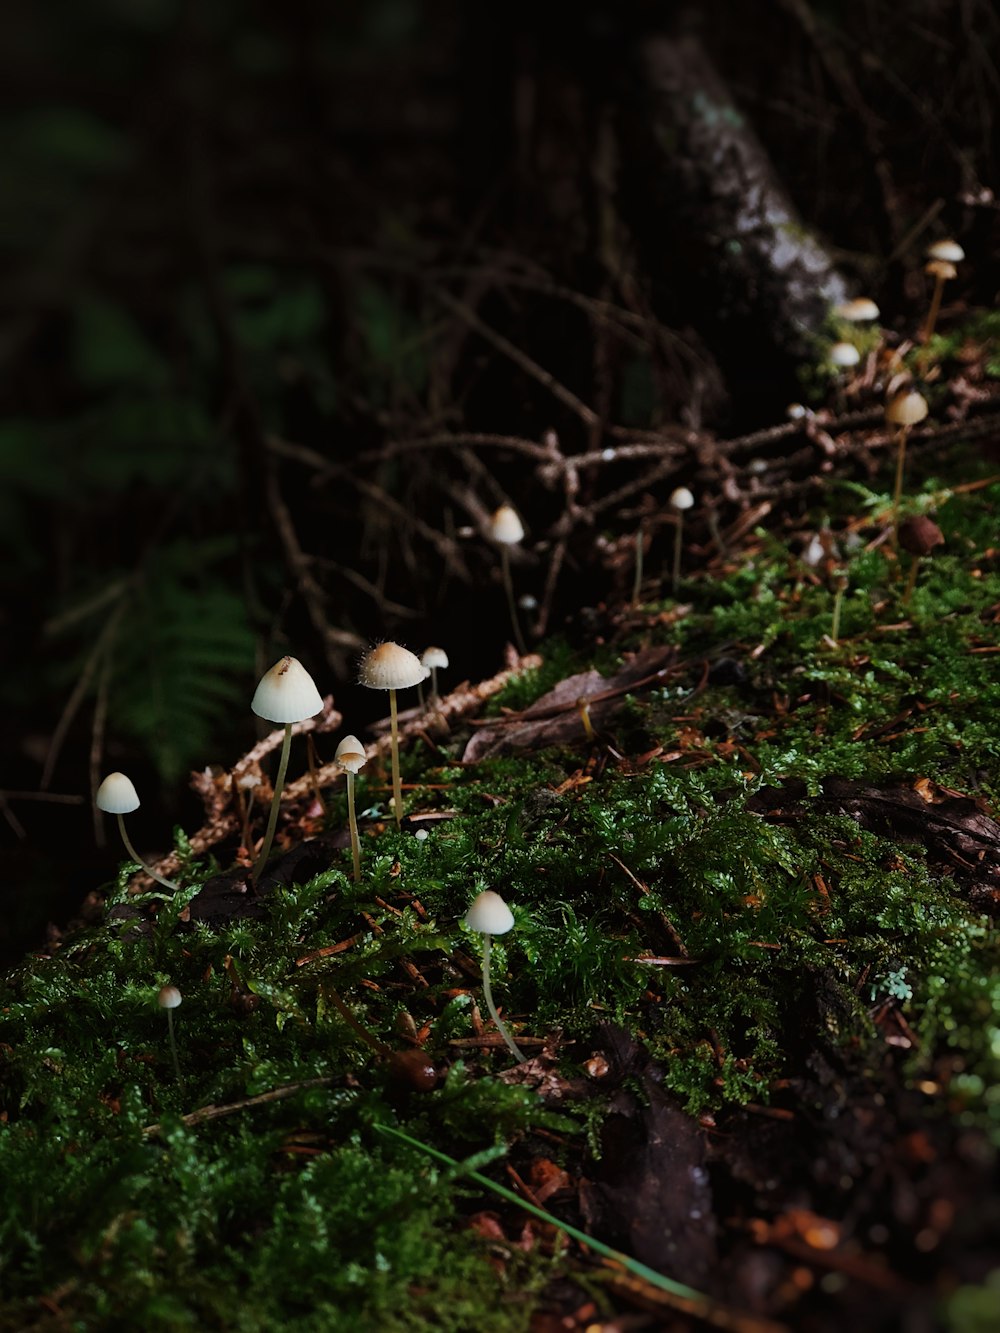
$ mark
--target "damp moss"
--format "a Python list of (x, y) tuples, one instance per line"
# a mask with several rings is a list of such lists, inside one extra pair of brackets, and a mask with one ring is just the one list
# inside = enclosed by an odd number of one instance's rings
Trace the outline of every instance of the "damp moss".
[[(439, 815), (426, 840), (367, 821), (362, 882), (352, 882), (347, 851), (307, 882), (273, 891), (253, 914), (212, 925), (185, 922), (182, 908), (217, 867), (187, 858), (185, 892), (150, 917), (113, 916), (16, 969), (0, 988), (0, 1164), (7, 1204), (0, 1212), (0, 1327), (22, 1327), (42, 1297), (73, 1327), (353, 1329), (527, 1329), (545, 1282), (567, 1262), (539, 1243), (519, 1246), (469, 1223), (489, 1205), (473, 1185), (377, 1134), (382, 1123), (502, 1174), (498, 1151), (576, 1159), (593, 1147), (602, 1101), (580, 1072), (601, 1020), (637, 1033), (661, 1065), (665, 1084), (692, 1113), (770, 1101), (811, 1051), (873, 1061), (892, 1033), (906, 1079), (937, 1078), (949, 1098), (940, 1111), (1000, 1131), (1000, 950), (995, 929), (969, 896), (969, 868), (944, 860), (918, 838), (865, 828), (823, 794), (831, 778), (873, 789), (951, 790), (996, 803), (1000, 578), (995, 547), (1000, 486), (944, 493), (937, 478), (911, 504), (937, 507), (948, 544), (904, 603), (900, 563), (881, 546), (842, 555), (849, 584), (838, 643), (829, 641), (833, 588), (775, 537), (761, 534), (716, 577), (689, 583), (687, 616), (639, 615), (596, 662), (609, 675), (632, 649), (672, 638), (684, 667), (660, 689), (635, 695), (608, 724), (616, 754), (587, 741), (462, 765), (466, 731), (403, 756), (411, 809)], [(459, 923), (470, 900), (488, 886), (511, 901), (517, 926), (494, 944), (495, 996), (521, 1039), (549, 1037), (564, 1100), (550, 1104), (531, 1085), (505, 1079), (507, 1050), (478, 1044), (478, 943)], [(403, 1050), (416, 1032), (442, 1077), (432, 1092), (401, 1085), (356, 1028)], [(561, 644), (496, 703), (515, 712), (593, 657)], [(169, 981), (185, 998), (175, 1016), (182, 1085), (175, 1078), (157, 989)], [(846, 488), (832, 519), (838, 540), (867, 500)], [(108, 904), (149, 907), (128, 897), (124, 873)], [(332, 794), (330, 825), (344, 825), (343, 794)], [(722, 656), (740, 665), (714, 683), (711, 668)], [(224, 1110), (186, 1124), (181, 1115), (206, 1106)]]

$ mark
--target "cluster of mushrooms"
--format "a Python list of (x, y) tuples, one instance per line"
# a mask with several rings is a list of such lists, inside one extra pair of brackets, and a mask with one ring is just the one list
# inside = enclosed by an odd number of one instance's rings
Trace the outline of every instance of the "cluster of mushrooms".
[[(265, 834), (251, 873), (252, 882), (258, 883), (271, 852), (289, 760), (293, 726), (321, 713), (324, 703), (311, 675), (295, 657), (283, 656), (259, 681), (251, 703), (252, 711), (263, 719), (282, 725), (284, 732)], [(357, 678), (363, 687), (388, 691), (390, 708), (393, 816), (399, 829), (403, 811), (399, 756), (397, 691), (420, 686), (431, 677), (433, 696), (437, 695), (437, 671), (448, 667), (447, 653), (437, 647), (428, 648), (420, 658), (399, 644), (385, 641), (364, 655)], [(486, 889), (475, 898), (463, 921), (467, 928), (483, 936), (482, 976), (487, 1007), (503, 1040), (520, 1062), (525, 1058), (503, 1023), (492, 998), (489, 968), (491, 938), (509, 931), (515, 923), (510, 909), (498, 893)], [(172, 892), (181, 886), (157, 872), (139, 856), (125, 829), (124, 816), (140, 807), (135, 784), (122, 772), (113, 772), (104, 778), (95, 796), (98, 809), (116, 816), (123, 843), (130, 857), (155, 881)], [(354, 880), (361, 880), (361, 851), (355, 803), (354, 780), (368, 759), (365, 747), (355, 735), (345, 735), (336, 748), (335, 761), (345, 773)], [(167, 1014), (175, 1066), (180, 1080), (173, 1034), (172, 1010), (181, 1003), (181, 994), (174, 986), (164, 986), (157, 997)]]

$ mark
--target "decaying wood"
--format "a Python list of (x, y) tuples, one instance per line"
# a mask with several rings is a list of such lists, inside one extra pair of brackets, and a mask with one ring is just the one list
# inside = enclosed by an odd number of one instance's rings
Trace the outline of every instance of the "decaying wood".
[(622, 156), (635, 183), (630, 192), (637, 233), (656, 239), (647, 248), (651, 273), (669, 282), (669, 265), (683, 255), (684, 268), (703, 274), (706, 326), (718, 320), (757, 331), (793, 361), (809, 356), (809, 334), (818, 329), (831, 306), (847, 296), (847, 285), (829, 252), (805, 226), (761, 142), (732, 100), (700, 42), (694, 37), (657, 35), (646, 39), (638, 53), (640, 90), (626, 117)]

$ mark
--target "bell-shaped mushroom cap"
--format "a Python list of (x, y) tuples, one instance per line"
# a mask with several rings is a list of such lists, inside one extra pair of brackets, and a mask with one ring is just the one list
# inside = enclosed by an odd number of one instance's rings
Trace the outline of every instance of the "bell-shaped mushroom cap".
[(926, 515), (917, 515), (906, 519), (899, 525), (898, 534), (899, 545), (908, 552), (919, 557), (929, 554), (935, 547), (944, 543), (945, 539), (940, 527)]
[(860, 353), (857, 347), (852, 343), (841, 341), (833, 344), (829, 349), (828, 358), (831, 364), (837, 367), (844, 368), (852, 367), (858, 364), (860, 360)]
[(323, 710), (323, 701), (311, 676), (296, 658), (285, 656), (270, 669), (259, 681), (251, 705), (252, 711), (266, 720), (284, 724), (304, 721)]
[(347, 771), (354, 774), (358, 773), (368, 760), (363, 744), (353, 735), (347, 735), (339, 743), (335, 752), (335, 761)]
[(910, 389), (896, 394), (886, 405), (885, 418), (890, 424), (905, 426), (915, 425), (927, 417), (929, 409), (926, 400), (916, 390)]
[(182, 1002), (182, 995), (180, 991), (177, 987), (170, 985), (165, 985), (158, 992), (158, 1002), (160, 1006), (165, 1009), (173, 1009), (179, 1007)]
[(479, 933), (497, 935), (507, 933), (514, 926), (514, 919), (509, 907), (500, 895), (490, 890), (483, 890), (474, 900), (465, 916), (464, 923), (468, 928)]
[(927, 258), (931, 260), (942, 260), (952, 264), (961, 263), (965, 258), (965, 253), (962, 247), (952, 239), (943, 239), (928, 246), (925, 252)]
[(940, 259), (931, 259), (925, 266), (925, 274), (946, 281), (954, 280), (957, 276), (957, 269), (952, 262)]
[(879, 308), (875, 302), (869, 298), (863, 297), (858, 297), (835, 306), (834, 313), (837, 317), (851, 323), (860, 323), (873, 321), (878, 319), (880, 314)]
[(429, 671), (412, 652), (393, 642), (384, 642), (369, 652), (361, 661), (358, 678), (361, 685), (374, 689), (403, 689), (413, 687), (428, 677)]
[(522, 522), (516, 511), (510, 505), (504, 504), (495, 511), (490, 520), (489, 527), (489, 533), (493, 540), (504, 545), (513, 545), (522, 541), (525, 534)]
[(444, 669), (449, 667), (449, 660), (447, 654), (442, 648), (435, 646), (429, 646), (422, 654), (420, 660), (423, 665), (428, 668)]
[(104, 812), (114, 814), (125, 814), (136, 810), (141, 803), (133, 783), (125, 774), (116, 771), (105, 777), (98, 788), (95, 799), (97, 807)]
[(694, 506), (695, 499), (691, 491), (685, 487), (678, 487), (672, 493), (669, 498), (669, 502), (672, 507), (678, 510), (687, 510)]

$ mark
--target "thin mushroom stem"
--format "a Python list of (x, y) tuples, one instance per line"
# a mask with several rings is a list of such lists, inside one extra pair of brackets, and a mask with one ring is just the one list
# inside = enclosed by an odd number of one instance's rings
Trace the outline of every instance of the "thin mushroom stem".
[(391, 729), (391, 755), (393, 798), (394, 815), (397, 829), (401, 828), (401, 821), (403, 808), (399, 754), (398, 721), (396, 689), (389, 689)]
[(914, 590), (921, 561), (921, 556), (914, 556), (911, 565), (906, 588), (902, 600), (904, 604), (908, 603), (912, 595)]
[(899, 511), (902, 493), (905, 460), (908, 428), (903, 424), (899, 429), (892, 515), (893, 535), (894, 541), (898, 543)]
[(509, 560), (509, 554), (506, 544), (501, 549), (501, 559), (502, 577), (512, 623), (513, 634), (519, 653), (523, 656), (526, 651), (525, 643), (520, 626), (514, 593)]
[(280, 800), (288, 765), (292, 732), (291, 723), (286, 723), (272, 801), (264, 841), (252, 872), (252, 881), (257, 882), (266, 864), (274, 838), (280, 806)]
[(347, 783), (348, 809), (353, 862), (354, 882), (360, 882), (361, 875), (360, 845), (355, 803), (354, 774), (348, 770), (346, 775)]
[(681, 558), (684, 522), (684, 511), (680, 509), (677, 512), (677, 523), (675, 534), (672, 575), (672, 592), (676, 599), (679, 585), (681, 568)]
[(419, 681), (417, 685), (418, 695), (418, 707), (422, 713), (425, 709), (425, 703), (423, 689), (423, 683)]
[(183, 1088), (183, 1081), (180, 1069), (177, 1047), (174, 1029), (173, 1012), (169, 1007), (166, 1011), (169, 1041), (175, 1073), (179, 1088)]
[(431, 698), (435, 700), (438, 699), (437, 670), (437, 667), (432, 665), (431, 669), (432, 691)]
[(525, 1061), (526, 1057), (519, 1048), (505, 1025), (501, 1019), (493, 1000), (491, 991), (489, 965), (492, 935), (485, 933), (484, 938), (482, 972), (484, 995), (489, 1013), (496, 1027), (508, 1047), (521, 1064)]
[(179, 890), (180, 886), (175, 882), (159, 874), (143, 860), (134, 847), (125, 829), (123, 816), (120, 812), (117, 817), (120, 834), (126, 849), (134, 862), (140, 866), (154, 881), (173, 891)]
[(639, 606), (643, 571), (644, 549), (644, 526), (641, 519), (636, 530), (635, 546), (634, 575), (631, 604), (634, 609)]
[(930, 307), (925, 327), (923, 331), (922, 340), (925, 343), (929, 342), (935, 328), (941, 305), (945, 281), (944, 277), (939, 274), (935, 276), (935, 285), (932, 295)]

